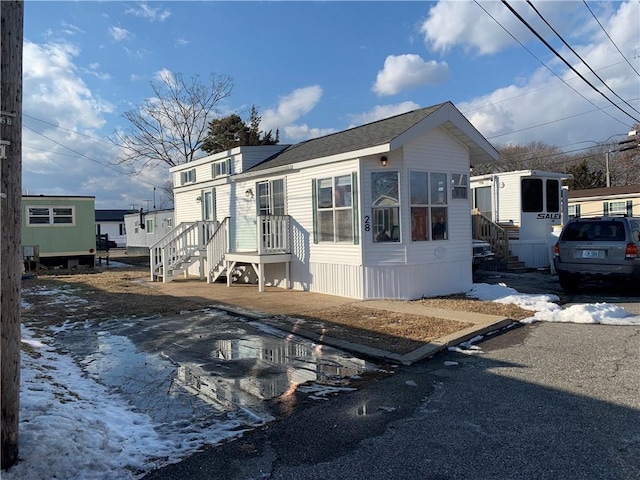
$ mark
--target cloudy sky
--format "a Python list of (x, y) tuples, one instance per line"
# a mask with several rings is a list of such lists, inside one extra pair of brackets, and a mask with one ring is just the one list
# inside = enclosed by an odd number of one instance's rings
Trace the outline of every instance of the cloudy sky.
[(165, 71), (207, 79), (212, 73), (233, 78), (233, 93), (218, 106), (220, 116), (236, 113), (246, 120), (253, 104), (260, 110), (263, 130), (279, 129), (281, 143), (294, 143), (421, 107), (451, 100), (495, 146), (541, 141), (571, 150), (590, 147), (613, 136), (622, 139), (640, 117), (640, 2), (548, 1), (508, 2), (514, 12), (501, 2), (446, 1), (434, 2), (157, 2), (66, 2), (26, 0), (24, 25), (23, 192), (28, 194), (95, 195), (97, 208), (146, 208), (162, 202), (152, 189), (168, 181), (168, 169), (158, 168), (134, 177), (126, 167), (114, 165), (119, 152), (106, 140), (116, 129), (128, 127), (122, 115), (152, 95), (150, 83)]

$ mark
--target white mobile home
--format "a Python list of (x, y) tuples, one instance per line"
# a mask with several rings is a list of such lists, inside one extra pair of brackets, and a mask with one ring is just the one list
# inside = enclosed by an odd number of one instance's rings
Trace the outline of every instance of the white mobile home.
[(186, 271), (212, 281), (225, 274), (229, 285), (240, 279), (257, 281), (260, 292), (269, 285), (363, 299), (386, 298), (408, 299), (467, 291), (472, 285), (472, 260), (469, 185), (470, 162), (484, 163), (497, 160), (497, 152), (449, 101), (291, 146), (238, 147), (173, 168), (176, 229), (151, 249), (151, 279), (167, 281)]
[(142, 211), (125, 215), (124, 220), (127, 234), (126, 241), (126, 253), (133, 255), (148, 255), (150, 247), (156, 243), (174, 229), (174, 209), (166, 209), (166, 210)]
[[(561, 227), (567, 219), (567, 191), (562, 185), (562, 181), (572, 178), (571, 175), (552, 172), (529, 170), (523, 170), (476, 176), (471, 177), (472, 202), (474, 210), (490, 221), (496, 227), (487, 229), (485, 234), (475, 235), (493, 243), (497, 240), (496, 232), (503, 231), (502, 239), (508, 242), (507, 252), (502, 252), (501, 257), (515, 256), (528, 267), (539, 268), (550, 267), (552, 238), (554, 227)], [(494, 245), (499, 252), (503, 247)], [(483, 223), (476, 223), (476, 227), (481, 227)]]
[(131, 213), (131, 210), (118, 210), (111, 209), (107, 210), (95, 210), (96, 235), (108, 235), (108, 240), (115, 241), (118, 247), (125, 247), (126, 243), (126, 232), (124, 220), (124, 215)]

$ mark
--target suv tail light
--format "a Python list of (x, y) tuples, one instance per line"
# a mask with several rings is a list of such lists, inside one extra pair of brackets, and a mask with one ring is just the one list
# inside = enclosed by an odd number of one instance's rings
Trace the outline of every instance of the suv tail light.
[(633, 243), (628, 243), (626, 246), (625, 254), (625, 258), (628, 259), (633, 259), (637, 258), (638, 254), (638, 248), (637, 244)]
[(554, 246), (553, 252), (555, 256), (559, 256), (560, 253), (559, 244), (557, 241)]

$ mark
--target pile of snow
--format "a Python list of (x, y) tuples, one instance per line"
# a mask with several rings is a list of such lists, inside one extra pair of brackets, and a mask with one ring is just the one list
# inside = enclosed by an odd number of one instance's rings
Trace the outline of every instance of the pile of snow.
[(574, 305), (564, 308), (555, 303), (560, 300), (558, 296), (550, 294), (522, 294), (502, 283), (497, 285), (483, 284), (476, 284), (466, 295), (480, 300), (491, 301), (506, 304), (513, 304), (525, 309), (535, 311), (535, 315), (522, 321), (522, 323), (530, 323), (538, 321), (574, 323), (602, 324), (611, 325), (640, 325), (640, 317), (632, 314), (621, 307), (604, 303), (584, 304)]

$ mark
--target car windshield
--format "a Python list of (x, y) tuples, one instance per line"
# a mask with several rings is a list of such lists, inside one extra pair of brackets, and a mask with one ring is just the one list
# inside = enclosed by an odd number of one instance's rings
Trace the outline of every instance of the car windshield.
[(624, 241), (625, 237), (624, 226), (623, 222), (609, 221), (595, 221), (593, 222), (575, 222), (567, 225), (561, 235), (561, 240), (566, 241)]

